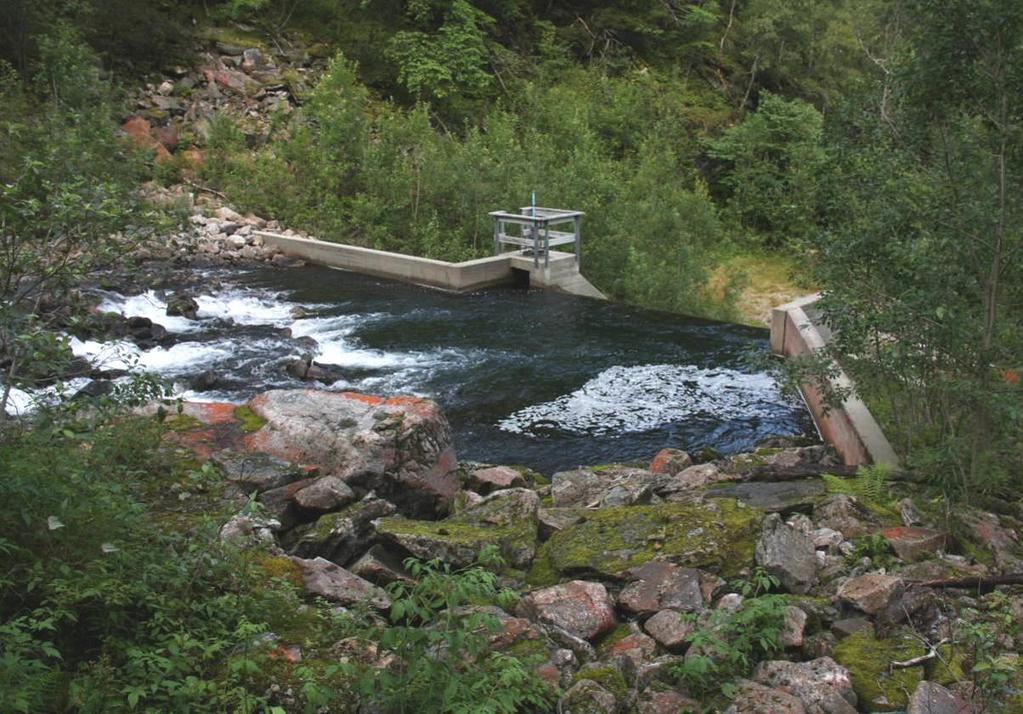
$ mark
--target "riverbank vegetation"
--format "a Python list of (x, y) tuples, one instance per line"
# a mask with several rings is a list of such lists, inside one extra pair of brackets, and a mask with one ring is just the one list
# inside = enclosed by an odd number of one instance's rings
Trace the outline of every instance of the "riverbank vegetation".
[[(0, 29), (0, 361), (4, 403), (13, 387), (53, 383), (71, 360), (57, 332), (78, 320), (73, 297), (82, 275), (115, 262), (159, 229), (161, 217), (137, 198), (138, 181), (181, 179), (183, 163), (157, 164), (116, 137), (117, 124), (133, 114), (126, 90), (191, 59), (210, 42), (245, 43), (288, 56), (317, 55), (326, 61), (312, 83), (293, 78), (295, 103), (270, 113), (265, 130), (253, 131), (242, 116), (213, 116), (207, 136), (183, 135), (182, 146), (202, 151), (189, 180), (233, 204), (329, 239), (457, 261), (490, 252), (489, 210), (538, 202), (585, 210), (585, 274), (612, 298), (653, 308), (720, 318), (755, 318), (764, 310), (756, 295), (819, 287), (836, 339), (830, 349), (860, 386), (905, 463), (947, 499), (980, 501), (1016, 514), (1023, 477), (1023, 241), (1020, 196), (1023, 153), (1023, 6), (1009, 0), (836, 0), (538, 4), (514, 0), (132, 2), (105, 0), (65, 3), (12, 1)], [(0, 582), (0, 709), (13, 711), (222, 710), (253, 711), (328, 706), (334, 677), (365, 683), (366, 694), (399, 711), (373, 676), (324, 664), (342, 637), (387, 632), (414, 653), (458, 642), (485, 665), (466, 685), (505, 697), (502, 712), (541, 702), (543, 689), (517, 658), (486, 660), (480, 634), (454, 622), (438, 633), (372, 619), (341, 621), (323, 604), (301, 605), (293, 572), (276, 560), (260, 560), (215, 543), (214, 521), (182, 516), (178, 505), (212, 487), (209, 470), (161, 446), (159, 426), (122, 418), (106, 421), (89, 412), (43, 419), (34, 430), (0, 423), (0, 553), (6, 566)], [(498, 597), (494, 579), (479, 568), (447, 573), (434, 564), (426, 571), (436, 592), (405, 592), (420, 624), (438, 619), (422, 602), (460, 595), (454, 607)], [(433, 685), (452, 676), (436, 663), (422, 671), (396, 673), (393, 691)], [(300, 667), (263, 635), (272, 631), (302, 641), (309, 661)]]

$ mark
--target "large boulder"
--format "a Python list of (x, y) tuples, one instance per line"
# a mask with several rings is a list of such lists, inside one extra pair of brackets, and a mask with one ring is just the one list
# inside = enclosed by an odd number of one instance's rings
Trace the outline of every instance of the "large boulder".
[(627, 570), (656, 559), (684, 566), (702, 568), (733, 576), (750, 564), (762, 513), (725, 499), (704, 503), (666, 503), (658, 505), (604, 508), (586, 512), (584, 520), (553, 534), (539, 550), (529, 575), (529, 582), (540, 585), (556, 582), (561, 575), (574, 576), (589, 574), (609, 578), (619, 577)]
[(248, 405), (265, 423), (246, 439), (250, 448), (293, 462), (319, 465), (325, 473), (337, 476), (350, 485), (374, 490), (378, 495), (391, 501), (407, 516), (433, 518), (446, 513), (459, 484), (455, 471), (456, 461), (449, 426), (436, 404), (428, 400), (409, 397), (384, 398), (361, 394), (298, 389), (269, 391), (255, 396)]
[(761, 536), (756, 545), (755, 553), (757, 564), (780, 580), (782, 587), (790, 593), (803, 594), (809, 591), (817, 581), (816, 569), (817, 565), (816, 550), (812, 539), (805, 534), (783, 522), (778, 514), (772, 514), (764, 520)]
[(482, 548), (490, 544), (496, 544), (509, 565), (521, 569), (529, 566), (536, 552), (537, 543), (539, 497), (533, 490), (516, 488), (497, 491), (443, 521), (424, 521), (401, 518), (385, 518), (378, 523), (378, 531), (383, 537), (398, 545), (416, 557), (425, 560), (437, 558), (456, 567), (465, 567), (476, 561)]
[(613, 629), (616, 623), (613, 604), (605, 587), (599, 583), (576, 580), (559, 585), (532, 591), (522, 598), (517, 607), (517, 615), (534, 621), (553, 625), (576, 637), (586, 640), (593, 640)]

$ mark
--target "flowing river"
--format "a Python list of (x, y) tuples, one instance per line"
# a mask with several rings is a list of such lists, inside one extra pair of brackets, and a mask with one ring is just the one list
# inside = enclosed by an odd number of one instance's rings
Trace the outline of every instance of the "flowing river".
[[(451, 422), (460, 459), (528, 465), (546, 473), (577, 465), (650, 458), (660, 447), (671, 446), (692, 450), (710, 446), (725, 454), (747, 450), (770, 436), (814, 435), (813, 425), (800, 400), (782, 394), (772, 378), (752, 365), (751, 352), (767, 350), (767, 331), (691, 318), (540, 291), (504, 287), (461, 296), (319, 267), (289, 269), (209, 269), (192, 292), (199, 304), (199, 320), (165, 316), (166, 302), (154, 291), (132, 296), (103, 292), (101, 310), (148, 317), (167, 328), (171, 338), (158, 347), (144, 351), (128, 341), (105, 342), (71, 340), (75, 353), (108, 368), (136, 367), (162, 374), (189, 400), (241, 402), (260, 390), (303, 386), (387, 394), (414, 394), (437, 399)], [(306, 351), (333, 372), (328, 384), (303, 382), (287, 374), (285, 363)], [(205, 375), (202, 390), (196, 388), (198, 375)]]

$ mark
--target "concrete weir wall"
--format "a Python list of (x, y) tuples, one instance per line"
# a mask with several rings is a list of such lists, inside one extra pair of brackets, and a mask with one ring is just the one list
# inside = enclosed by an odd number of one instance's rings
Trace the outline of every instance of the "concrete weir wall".
[(306, 238), (259, 231), (265, 245), (277, 249), (286, 254), (319, 264), (368, 275), (418, 284), (458, 292), (466, 292), (515, 281), (517, 270), (528, 273), (531, 285), (559, 290), (573, 294), (600, 299), (606, 298), (580, 274), (573, 254), (551, 251), (548, 266), (534, 267), (532, 259), (513, 253), (455, 263)]
[[(860, 398), (849, 397), (836, 407), (826, 411), (823, 397), (814, 386), (804, 384), (800, 390), (823, 438), (834, 447), (847, 466), (871, 463), (898, 467), (898, 458), (876, 421)], [(772, 309), (770, 342), (772, 351), (779, 356), (792, 357), (811, 353), (825, 346), (831, 334), (826, 325), (815, 323), (816, 311), (814, 307), (820, 296), (814, 294)], [(845, 389), (853, 385), (843, 370), (834, 381), (835, 386)]]

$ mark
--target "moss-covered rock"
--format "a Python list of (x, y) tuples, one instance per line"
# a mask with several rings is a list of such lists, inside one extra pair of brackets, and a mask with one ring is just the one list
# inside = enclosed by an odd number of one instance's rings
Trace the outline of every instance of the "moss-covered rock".
[(525, 489), (507, 489), (496, 493), (443, 521), (426, 521), (397, 518), (383, 519), (378, 525), (378, 533), (401, 546), (417, 557), (423, 559), (437, 558), (456, 567), (464, 567), (476, 561), (480, 551), (486, 545), (496, 543), (510, 568), (528, 568), (533, 559), (537, 545), (537, 514), (539, 499), (535, 492)]
[(657, 558), (683, 565), (717, 571), (731, 575), (750, 565), (763, 513), (727, 498), (707, 503), (673, 503), (600, 509), (587, 513), (586, 520), (556, 533), (541, 547), (528, 578), (529, 582), (536, 585), (552, 584), (560, 577), (596, 576), (613, 577), (625, 570)]
[(620, 701), (628, 691), (628, 686), (622, 672), (616, 667), (599, 663), (592, 663), (581, 668), (574, 677), (573, 684), (586, 680), (594, 681)]
[(926, 653), (922, 644), (908, 632), (898, 632), (885, 639), (878, 639), (871, 630), (867, 629), (848, 636), (834, 647), (833, 659), (850, 671), (853, 687), (861, 703), (869, 711), (896, 711), (905, 709), (909, 698), (917, 685), (923, 678), (923, 668), (913, 667), (888, 671), (891, 661), (906, 660)]
[(234, 415), (240, 425), (241, 430), (246, 433), (250, 433), (258, 430), (266, 424), (266, 420), (256, 414), (250, 407), (244, 405), (235, 408)]

